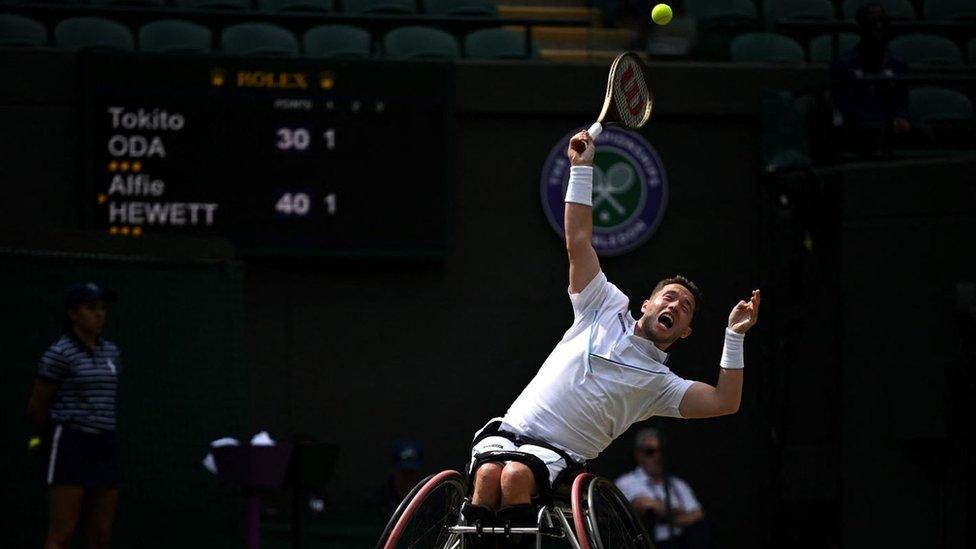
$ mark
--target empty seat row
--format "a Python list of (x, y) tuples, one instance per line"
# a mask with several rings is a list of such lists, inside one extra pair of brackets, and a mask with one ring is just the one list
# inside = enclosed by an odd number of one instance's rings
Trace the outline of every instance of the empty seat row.
[(922, 86), (910, 90), (909, 99), (909, 115), (912, 121), (919, 124), (927, 125), (958, 121), (974, 121), (974, 109), (973, 104), (969, 97), (956, 90), (932, 86)]
[[(845, 0), (837, 6), (840, 10), (835, 12), (835, 6), (828, 0), (768, 0), (764, 3), (763, 16), (767, 24), (771, 26), (777, 21), (783, 19), (833, 19), (838, 16), (845, 20), (854, 20), (858, 10), (865, 4), (871, 3), (880, 5), (891, 20), (913, 20), (919, 18), (913, 5), (909, 0)], [(940, 18), (938, 8), (936, 8), (936, 19)], [(951, 12), (949, 18), (955, 18), (955, 12)]]
[[(778, 21), (785, 19), (832, 20), (838, 18), (852, 20), (862, 5), (869, 3), (880, 4), (891, 20), (911, 20), (924, 18), (930, 20), (976, 20), (976, 3), (971, 0), (925, 0), (921, 14), (917, 13), (910, 0), (844, 0), (836, 5), (829, 0), (763, 0), (762, 18), (767, 28), (774, 28)], [(688, 14), (700, 19), (730, 18), (750, 19), (759, 20), (760, 14), (757, 5), (751, 0), (685, 0), (685, 9)]]
[[(134, 37), (128, 27), (116, 21), (95, 17), (77, 17), (64, 20), (57, 24), (53, 33), (53, 45), (66, 48), (102, 48), (126, 51), (138, 50), (159, 53), (205, 53), (213, 50), (213, 34), (209, 28), (197, 23), (181, 20), (159, 20), (142, 25)], [(368, 57), (374, 53), (372, 36), (367, 30), (347, 25), (322, 25), (307, 30), (299, 41), (295, 34), (285, 28), (265, 23), (242, 23), (226, 27), (220, 34), (219, 48), (221, 52), (238, 55), (267, 55), (296, 56), (302, 52), (309, 57)], [(384, 36), (382, 43), (386, 56), (405, 58), (457, 58), (462, 56), (462, 46), (454, 36), (440, 29), (416, 26), (395, 28)], [(464, 37), (463, 52), (469, 58), (496, 59), (514, 59), (527, 57), (525, 31), (505, 28), (490, 28), (470, 32)], [(0, 46), (44, 46), (48, 44), (48, 30), (38, 21), (17, 14), (0, 14)]]
[(164, 8), (170, 5), (176, 8), (201, 9), (228, 9), (247, 10), (252, 9), (274, 11), (333, 12), (338, 11), (354, 14), (404, 14), (425, 13), (433, 15), (456, 16), (497, 16), (497, 8), (493, 0), (422, 0), (418, 6), (418, 0), (252, 0), (235, 0), (142, 0), (0, 0), (0, 4), (7, 3), (73, 5), (84, 4), (109, 7), (114, 6), (136, 6)]
[[(793, 38), (773, 33), (763, 32), (754, 32), (740, 35), (732, 39), (730, 46), (730, 59), (735, 62), (802, 62), (807, 59), (801, 44)], [(895, 56), (910, 64), (930, 64), (959, 65), (965, 63), (963, 53), (955, 43), (941, 36), (924, 34), (908, 34), (893, 38), (889, 44), (889, 51)], [(809, 60), (813, 62), (830, 62), (834, 57), (834, 35), (827, 34), (813, 38), (809, 44)], [(851, 33), (839, 33), (837, 37), (838, 43), (837, 51), (842, 53), (854, 47), (859, 41), (858, 35)], [(969, 63), (976, 63), (976, 38), (968, 43)]]
[[(697, 33), (692, 55), (699, 58), (729, 61), (731, 40), (737, 35), (762, 30), (787, 32), (779, 24), (787, 21), (808, 24), (834, 24), (838, 17), (849, 21), (868, 0), (838, 0), (836, 5), (827, 0), (762, 0), (762, 18), (754, 0), (685, 0), (684, 6), (687, 12), (697, 22)], [(923, 7), (926, 20), (940, 24), (933, 26), (934, 32), (955, 38), (971, 24), (976, 23), (976, 0), (928, 0)], [(893, 21), (906, 20), (910, 23), (918, 15), (909, 0), (875, 0), (884, 6)], [(962, 26), (942, 27), (943, 22), (963, 23)], [(788, 32), (807, 33), (801, 27)]]

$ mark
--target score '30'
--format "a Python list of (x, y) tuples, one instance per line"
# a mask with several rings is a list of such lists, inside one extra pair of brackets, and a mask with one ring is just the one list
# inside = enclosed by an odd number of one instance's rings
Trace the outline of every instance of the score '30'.
[[(281, 128), (276, 131), (277, 138), (275, 145), (278, 150), (286, 151), (291, 150), (304, 151), (308, 149), (311, 143), (311, 135), (309, 130), (305, 128)], [(323, 134), (327, 150), (334, 150), (336, 143), (336, 133), (334, 128), (329, 128)]]

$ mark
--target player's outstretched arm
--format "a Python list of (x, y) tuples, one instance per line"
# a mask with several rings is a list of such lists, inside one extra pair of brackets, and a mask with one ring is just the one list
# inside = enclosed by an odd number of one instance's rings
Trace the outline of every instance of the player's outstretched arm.
[(732, 414), (738, 411), (741, 398), (744, 365), (743, 346), (745, 333), (757, 322), (760, 302), (760, 290), (753, 290), (749, 301), (740, 301), (730, 313), (718, 382), (714, 387), (705, 383), (695, 382), (688, 388), (679, 406), (679, 411), (684, 418), (704, 418)]
[(570, 180), (567, 189), (564, 217), (565, 234), (569, 263), (569, 286), (572, 293), (580, 293), (600, 271), (600, 267), (598, 257), (592, 245), (592, 195), (593, 161), (595, 153), (595, 145), (586, 131), (577, 133), (571, 140), (567, 153), (571, 166)]

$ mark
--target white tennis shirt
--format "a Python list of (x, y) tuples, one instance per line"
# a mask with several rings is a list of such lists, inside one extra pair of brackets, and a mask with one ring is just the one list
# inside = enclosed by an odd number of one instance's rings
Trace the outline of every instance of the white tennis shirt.
[(628, 311), (629, 299), (600, 272), (580, 294), (570, 294), (575, 316), (574, 322), (531, 381), (507, 411), (502, 421), (525, 434), (543, 440), (583, 459), (593, 459), (634, 423), (655, 415), (681, 417), (678, 408), (686, 390), (693, 383), (674, 374), (665, 365), (667, 355), (648, 340), (634, 334), (635, 321)]

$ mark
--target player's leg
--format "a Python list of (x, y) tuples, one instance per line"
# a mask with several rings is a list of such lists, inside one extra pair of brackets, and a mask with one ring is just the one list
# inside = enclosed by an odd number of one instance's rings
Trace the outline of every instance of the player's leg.
[[(473, 473), (474, 481), (473, 492), (469, 501), (463, 503), (461, 509), (461, 519), (463, 524), (470, 526), (490, 527), (496, 524), (496, 511), (499, 505), (501, 496), (500, 479), (504, 464), (499, 462), (487, 462), (480, 465)], [(482, 536), (470, 536), (465, 546), (474, 549), (495, 549), (496, 543), (494, 537)]]
[[(551, 487), (554, 480), (567, 465), (567, 461), (551, 449), (530, 444), (525, 444), (518, 447), (518, 451), (529, 454), (545, 463), (548, 475), (548, 479), (537, 479), (532, 469), (524, 463), (513, 461), (505, 465), (501, 479), (502, 497), (501, 506), (497, 513), (497, 519), (503, 525), (514, 527), (531, 527), (537, 525), (538, 511), (531, 499), (540, 493), (539, 482)], [(535, 538), (532, 536), (514, 537), (505, 547), (535, 547)]]
[(69, 547), (80, 516), (84, 494), (84, 490), (81, 486), (63, 485), (53, 485), (49, 487), (50, 511), (49, 525), (44, 546), (45, 549), (60, 549)]
[[(538, 493), (535, 476), (530, 468), (523, 463), (511, 461), (503, 468), (501, 476), (501, 486), (502, 496), (501, 505), (496, 514), (498, 522), (503, 526), (514, 527), (528, 527), (537, 526), (536, 509), (532, 502), (532, 496)], [(535, 547), (535, 536), (514, 536), (499, 545), (506, 548)]]
[(118, 495), (118, 489), (95, 489), (89, 490), (84, 504), (85, 514), (85, 531), (88, 543), (89, 549), (108, 549), (111, 544), (111, 534), (115, 513)]
[[(464, 502), (461, 511), (461, 520), (465, 525), (472, 526), (490, 527), (496, 525), (496, 513), (501, 501), (501, 476), (505, 463), (490, 461), (478, 464), (478, 456), (486, 452), (502, 450), (514, 450), (515, 444), (506, 438), (498, 436), (489, 436), (476, 442), (471, 451), (471, 469), (469, 475), (473, 482), (473, 491), (469, 500)], [(471, 536), (465, 545), (474, 549), (494, 549), (496, 545), (496, 538), (489, 536)]]
[(537, 489), (534, 475), (531, 469), (523, 463), (513, 461), (506, 464), (501, 471), (500, 479), (501, 491), (501, 503), (502, 507), (531, 503), (532, 496), (537, 493)]
[(478, 457), (488, 452), (495, 451), (514, 451), (516, 447), (512, 441), (505, 437), (499, 436), (488, 436), (477, 441), (471, 449), (471, 468), (468, 473), (473, 480), (473, 493), (471, 499), (471, 504), (489, 509), (493, 512), (498, 509), (501, 502), (501, 480), (504, 463), (489, 461), (478, 464)]
[(495, 510), (499, 508), (502, 493), (501, 484), (502, 473), (505, 465), (498, 462), (488, 462), (483, 464), (475, 471), (474, 488), (473, 494), (471, 500), (473, 504)]
[[(502, 472), (501, 479), (502, 498), (501, 503), (502, 507), (531, 503), (533, 497), (539, 493), (539, 486), (531, 468), (524, 463), (512, 461), (506, 464)], [(547, 486), (551, 486), (556, 477), (568, 466), (567, 461), (552, 449), (532, 444), (523, 444), (518, 447), (518, 451), (529, 454), (542, 461), (548, 471), (548, 479), (540, 479), (540, 482), (547, 482)]]

